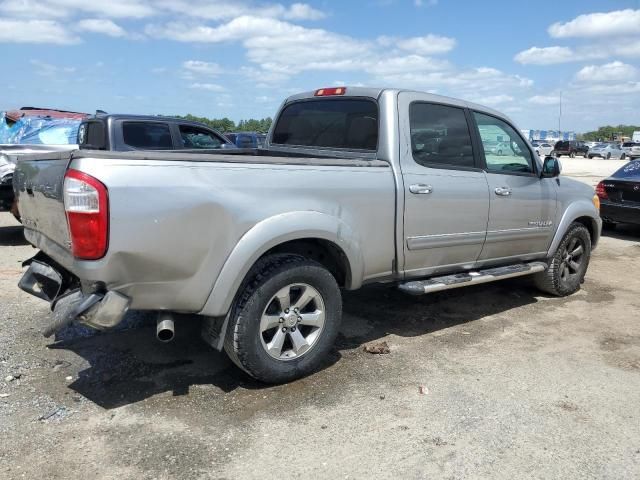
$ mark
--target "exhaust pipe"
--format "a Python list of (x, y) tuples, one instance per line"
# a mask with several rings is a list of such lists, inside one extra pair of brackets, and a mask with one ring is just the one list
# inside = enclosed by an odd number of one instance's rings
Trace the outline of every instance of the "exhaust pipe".
[(167, 343), (173, 340), (175, 335), (173, 315), (168, 312), (159, 312), (157, 320), (157, 325), (156, 336), (158, 340), (162, 342)]

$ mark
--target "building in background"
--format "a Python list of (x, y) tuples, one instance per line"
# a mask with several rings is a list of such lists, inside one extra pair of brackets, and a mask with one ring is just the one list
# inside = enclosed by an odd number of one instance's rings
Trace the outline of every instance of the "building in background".
[(529, 141), (533, 141), (537, 140), (544, 141), (551, 143), (556, 142), (562, 140), (576, 140), (576, 133), (572, 131), (543, 130), (530, 130), (524, 129), (520, 131)]

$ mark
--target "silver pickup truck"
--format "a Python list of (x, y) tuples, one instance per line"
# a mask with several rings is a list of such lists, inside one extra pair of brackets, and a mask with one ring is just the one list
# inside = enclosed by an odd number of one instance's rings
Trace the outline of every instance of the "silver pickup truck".
[[(560, 176), (559, 161), (548, 156), (543, 163), (512, 122), (496, 111), (463, 101), (414, 91), (345, 87), (324, 89), (292, 96), (283, 103), (269, 134), (265, 150), (198, 154), (171, 152), (116, 152), (82, 151), (26, 157), (19, 162), (13, 182), (28, 241), (40, 249), (20, 282), (20, 288), (53, 304), (47, 336), (73, 320), (103, 330), (119, 324), (128, 309), (158, 311), (157, 337), (169, 341), (179, 320), (201, 316), (204, 337), (214, 347), (225, 350), (234, 362), (251, 376), (266, 382), (286, 382), (314, 371), (334, 342), (341, 320), (341, 289), (353, 290), (374, 282), (394, 283), (406, 293), (417, 295), (530, 274), (539, 288), (553, 295), (566, 296), (579, 289), (601, 230), (598, 200), (589, 186)], [(496, 142), (506, 146), (499, 154), (493, 152)]]

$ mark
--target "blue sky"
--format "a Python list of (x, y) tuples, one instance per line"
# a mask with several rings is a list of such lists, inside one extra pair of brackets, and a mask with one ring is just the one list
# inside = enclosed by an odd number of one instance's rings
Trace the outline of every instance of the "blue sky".
[(0, 0), (0, 42), (4, 71), (0, 108), (43, 106), (90, 112), (100, 108), (109, 112), (183, 114), (239, 119), (272, 116), (283, 98), (296, 92), (334, 85), (354, 85), (406, 87), (477, 101), (508, 113), (522, 128), (547, 129), (558, 127), (558, 95), (563, 94), (562, 129), (584, 131), (605, 124), (640, 123), (640, 0), (579, 0), (549, 1), (389, 0), (285, 2), (205, 0)]

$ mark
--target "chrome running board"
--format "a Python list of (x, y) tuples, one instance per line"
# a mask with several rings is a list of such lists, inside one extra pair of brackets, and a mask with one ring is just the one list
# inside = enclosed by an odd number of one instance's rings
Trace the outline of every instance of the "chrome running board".
[(532, 263), (518, 264), (473, 271), (438, 277), (434, 277), (424, 280), (411, 281), (400, 284), (398, 288), (405, 293), (413, 295), (423, 295), (429, 293), (478, 284), (487, 283), (504, 279), (528, 275), (541, 272), (547, 269), (547, 264), (542, 262), (530, 262)]

